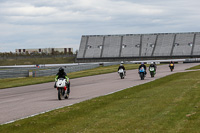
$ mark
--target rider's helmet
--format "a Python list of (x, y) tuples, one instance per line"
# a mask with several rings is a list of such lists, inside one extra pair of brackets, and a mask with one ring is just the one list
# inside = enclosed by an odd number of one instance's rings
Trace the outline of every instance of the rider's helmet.
[(144, 62), (141, 62), (141, 65), (144, 65)]
[(150, 64), (154, 64), (152, 61)]
[(61, 66), (59, 69), (60, 74), (61, 73), (65, 72), (64, 71), (64, 70)]

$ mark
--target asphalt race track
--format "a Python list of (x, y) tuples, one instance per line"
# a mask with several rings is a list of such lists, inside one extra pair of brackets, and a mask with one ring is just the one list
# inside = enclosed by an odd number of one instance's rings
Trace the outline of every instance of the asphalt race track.
[(71, 80), (71, 90), (70, 97), (71, 98), (59, 101), (57, 97), (57, 89), (53, 88), (54, 82), (28, 86), (12, 88), (4, 89), (0, 90), (0, 124), (4, 124), (20, 119), (28, 117), (58, 108), (71, 105), (86, 100), (96, 97), (109, 94), (120, 90), (141, 84), (152, 81), (159, 78), (172, 74), (176, 72), (183, 72), (187, 68), (194, 66), (199, 65), (198, 63), (188, 63), (184, 64), (176, 64), (174, 72), (171, 72), (168, 65), (162, 65), (157, 67), (157, 73), (154, 78), (150, 78), (149, 71), (144, 81), (139, 79), (138, 70), (128, 70), (126, 78), (121, 80), (117, 72), (113, 73), (86, 77), (74, 79)]

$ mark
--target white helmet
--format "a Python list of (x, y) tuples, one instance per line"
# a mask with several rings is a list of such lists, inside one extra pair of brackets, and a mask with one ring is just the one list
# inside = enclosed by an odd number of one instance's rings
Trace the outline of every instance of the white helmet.
[(152, 61), (150, 64), (154, 64)]

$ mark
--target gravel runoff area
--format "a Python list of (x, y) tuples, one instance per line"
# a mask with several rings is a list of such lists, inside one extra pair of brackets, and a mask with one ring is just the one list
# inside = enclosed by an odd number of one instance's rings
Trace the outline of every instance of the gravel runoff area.
[(160, 65), (157, 69), (157, 73), (154, 78), (150, 78), (149, 72), (144, 80), (140, 80), (139, 73), (138, 75), (138, 70), (128, 70), (125, 79), (120, 79), (120, 78), (117, 72), (113, 73), (86, 77), (74, 79), (71, 80), (71, 91), (69, 99), (59, 101), (57, 97), (57, 89), (53, 88), (54, 82), (34, 85), (20, 87), (4, 89), (0, 89), (0, 124), (4, 124), (10, 122), (39, 114), (52, 110), (66, 106), (69, 106), (76, 103), (82, 102), (82, 101), (105, 95), (131, 87), (137, 85), (146, 83), (165, 76), (178, 72), (182, 72), (186, 71), (185, 69), (198, 65), (198, 63), (187, 63), (183, 64), (175, 64), (175, 69), (172, 73), (167, 65)]

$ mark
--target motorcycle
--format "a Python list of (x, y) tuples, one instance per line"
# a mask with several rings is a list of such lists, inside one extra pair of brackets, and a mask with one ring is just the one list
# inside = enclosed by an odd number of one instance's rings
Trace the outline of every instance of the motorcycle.
[(56, 83), (57, 88), (58, 92), (58, 99), (61, 100), (63, 98), (68, 99), (69, 95), (69, 94), (66, 93), (67, 88), (66, 85), (66, 79), (62, 78), (59, 78)]
[(123, 79), (125, 78), (125, 74), (123, 69), (119, 69), (118, 74), (119, 72), (119, 76), (122, 78), (120, 79)]
[(156, 72), (154, 67), (150, 67), (149, 70), (151, 77), (154, 77), (156, 73)]
[(174, 69), (174, 64), (170, 64), (169, 66), (171, 71), (171, 73)]
[(145, 75), (145, 71), (144, 67), (142, 67), (139, 69), (139, 73), (141, 80), (144, 80)]

